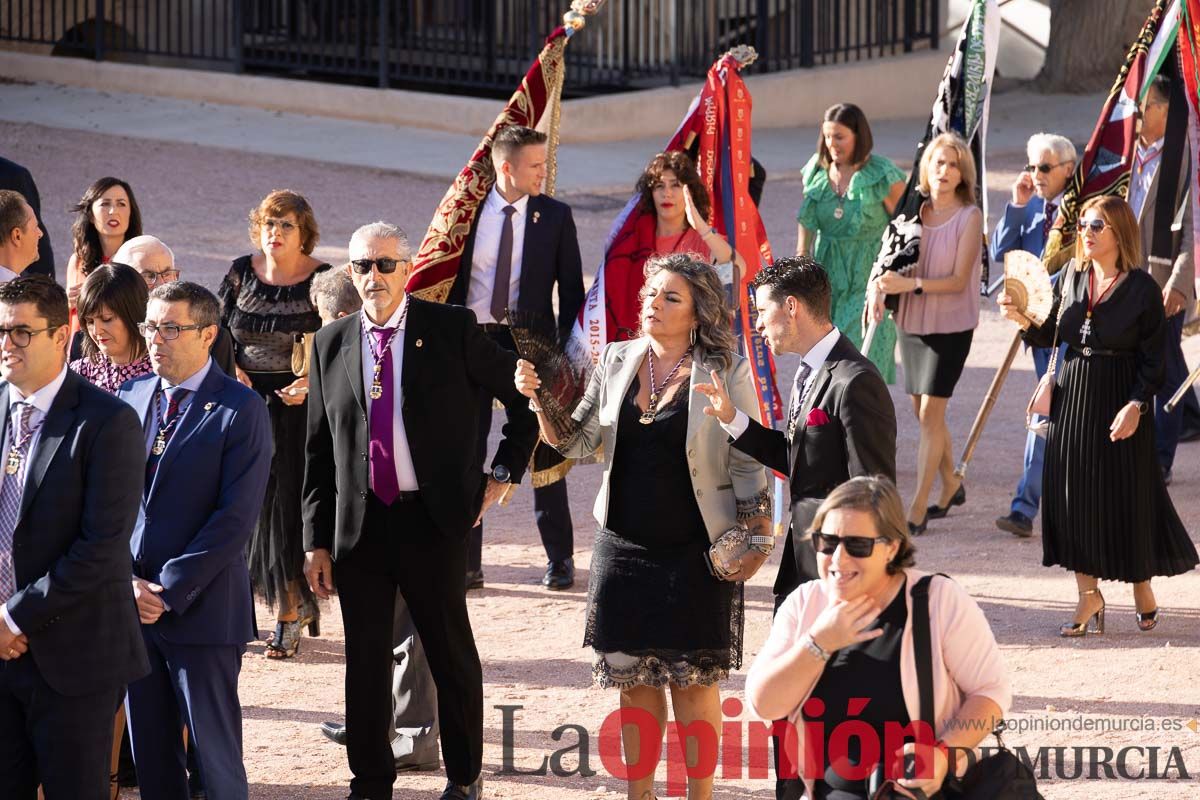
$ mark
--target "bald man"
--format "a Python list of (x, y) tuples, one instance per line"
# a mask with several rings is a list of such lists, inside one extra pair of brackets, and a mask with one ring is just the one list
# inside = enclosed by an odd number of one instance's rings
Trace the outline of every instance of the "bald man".
[[(181, 270), (176, 266), (174, 252), (158, 238), (150, 235), (141, 235), (125, 241), (112, 257), (112, 262), (128, 265), (139, 272), (151, 292), (160, 285), (181, 279)], [(212, 348), (211, 355), (214, 361), (227, 375), (235, 376), (235, 357), (232, 338), (223, 326), (218, 326), (218, 334)]]

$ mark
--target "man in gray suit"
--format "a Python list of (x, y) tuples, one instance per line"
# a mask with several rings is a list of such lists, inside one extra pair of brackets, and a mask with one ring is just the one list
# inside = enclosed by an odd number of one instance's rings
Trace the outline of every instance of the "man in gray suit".
[[(1159, 462), (1169, 483), (1183, 416), (1182, 406), (1168, 415), (1163, 406), (1185, 381), (1189, 371), (1180, 345), (1186, 310), (1195, 302), (1192, 214), (1188, 191), (1190, 170), (1187, 148), (1182, 146), (1168, 153), (1164, 147), (1173, 88), (1172, 79), (1160, 73), (1152, 83), (1143, 103), (1142, 118), (1127, 198), (1140, 225), (1143, 265), (1155, 279), (1162, 291), (1168, 326), (1165, 380), (1155, 400), (1155, 425)], [(1174, 109), (1175, 113), (1187, 114), (1185, 109)]]
[[(409, 610), (402, 596), (398, 592), (394, 613), (393, 730), (392, 749), (397, 771), (418, 770), (437, 770), (440, 764), (439, 755), (436, 688), (419, 638), (416, 633)], [(323, 325), (359, 311), (362, 301), (346, 270), (327, 270), (314, 276), (309, 297), (318, 311)], [(322, 735), (343, 747), (346, 743), (346, 727), (337, 722), (324, 722), (321, 726)]]

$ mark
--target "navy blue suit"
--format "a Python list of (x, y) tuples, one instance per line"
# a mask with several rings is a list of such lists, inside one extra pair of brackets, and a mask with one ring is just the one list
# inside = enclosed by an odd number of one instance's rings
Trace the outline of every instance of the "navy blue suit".
[[(248, 789), (242, 758), (242, 730), (237, 685), (245, 643), (257, 637), (245, 549), (260, 512), (269, 473), (272, 448), (269, 419), (263, 399), (210, 363), (208, 375), (186, 402), (145, 495), (131, 541), (134, 575), (164, 587), (160, 596), (167, 608), (155, 624), (141, 626), (153, 669), (149, 677), (130, 685), (127, 702), (131, 740), (143, 798), (187, 798), (187, 782), (181, 733), (184, 724), (195, 742), (203, 784), (211, 800), (245, 800)], [(154, 399), (161, 380), (152, 375), (128, 382), (117, 394), (136, 409), (146, 431), (158, 429)]]

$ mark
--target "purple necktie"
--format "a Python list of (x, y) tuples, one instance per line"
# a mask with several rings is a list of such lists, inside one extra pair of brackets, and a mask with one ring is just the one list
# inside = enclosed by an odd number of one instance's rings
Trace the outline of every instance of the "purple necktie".
[(379, 377), (382, 393), (380, 397), (371, 401), (369, 423), (369, 474), (371, 491), (386, 505), (390, 506), (400, 494), (393, 447), (393, 418), (395, 403), (393, 395), (393, 369), (390, 342), (395, 328), (372, 328), (370, 332), (375, 338), (374, 352), (380, 367)]
[(1053, 203), (1047, 202), (1044, 209), (1045, 215), (1043, 222), (1043, 233), (1044, 239), (1048, 240), (1049, 235), (1053, 227), (1058, 206)]
[(493, 293), (490, 306), (490, 311), (496, 323), (504, 322), (508, 310), (512, 263), (512, 255), (514, 236), (512, 218), (517, 209), (511, 205), (505, 205), (502, 210), (505, 217), (502, 223), (500, 243), (498, 253)]

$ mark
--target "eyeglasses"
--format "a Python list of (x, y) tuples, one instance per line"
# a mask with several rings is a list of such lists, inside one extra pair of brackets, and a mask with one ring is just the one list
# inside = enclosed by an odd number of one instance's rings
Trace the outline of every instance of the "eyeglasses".
[(157, 334), (167, 341), (178, 339), (182, 331), (191, 330), (200, 330), (208, 326), (199, 324), (179, 325), (174, 323), (158, 324), (142, 322), (137, 324), (137, 329), (142, 336), (149, 341), (153, 340)]
[(297, 225), (289, 221), (275, 219), (273, 218), (267, 218), (262, 221), (262, 226), (267, 229), (278, 229), (288, 234), (297, 229)]
[(163, 284), (172, 282), (178, 279), (180, 271), (172, 268), (157, 272), (146, 270), (140, 272), (140, 274), (149, 287), (153, 287), (161, 283)]
[(54, 330), (56, 328), (50, 327), (40, 329), (16, 328), (0, 328), (0, 341), (7, 337), (10, 343), (15, 347), (22, 348), (29, 346), (33, 335)]
[(398, 265), (403, 262), (396, 259), (384, 257), (375, 259), (357, 259), (350, 262), (352, 268), (355, 273), (361, 275), (366, 275), (370, 273), (373, 267), (377, 269), (380, 274), (390, 274), (395, 272)]
[(875, 537), (853, 536), (840, 537), (836, 535), (814, 532), (812, 536), (812, 542), (816, 551), (824, 555), (833, 555), (840, 543), (848, 555), (857, 558), (866, 558), (871, 556), (876, 543), (890, 541), (885, 537)]
[(1028, 173), (1039, 172), (1043, 174), (1047, 174), (1054, 169), (1065, 164), (1074, 163), (1069, 161), (1056, 164), (1048, 164), (1044, 163), (1035, 165), (1030, 163), (1023, 168), (1023, 171)]
[(1099, 234), (1107, 227), (1107, 223), (1102, 219), (1094, 219), (1088, 220), (1080, 219), (1077, 224), (1077, 229), (1081, 234), (1090, 228), (1094, 234)]

